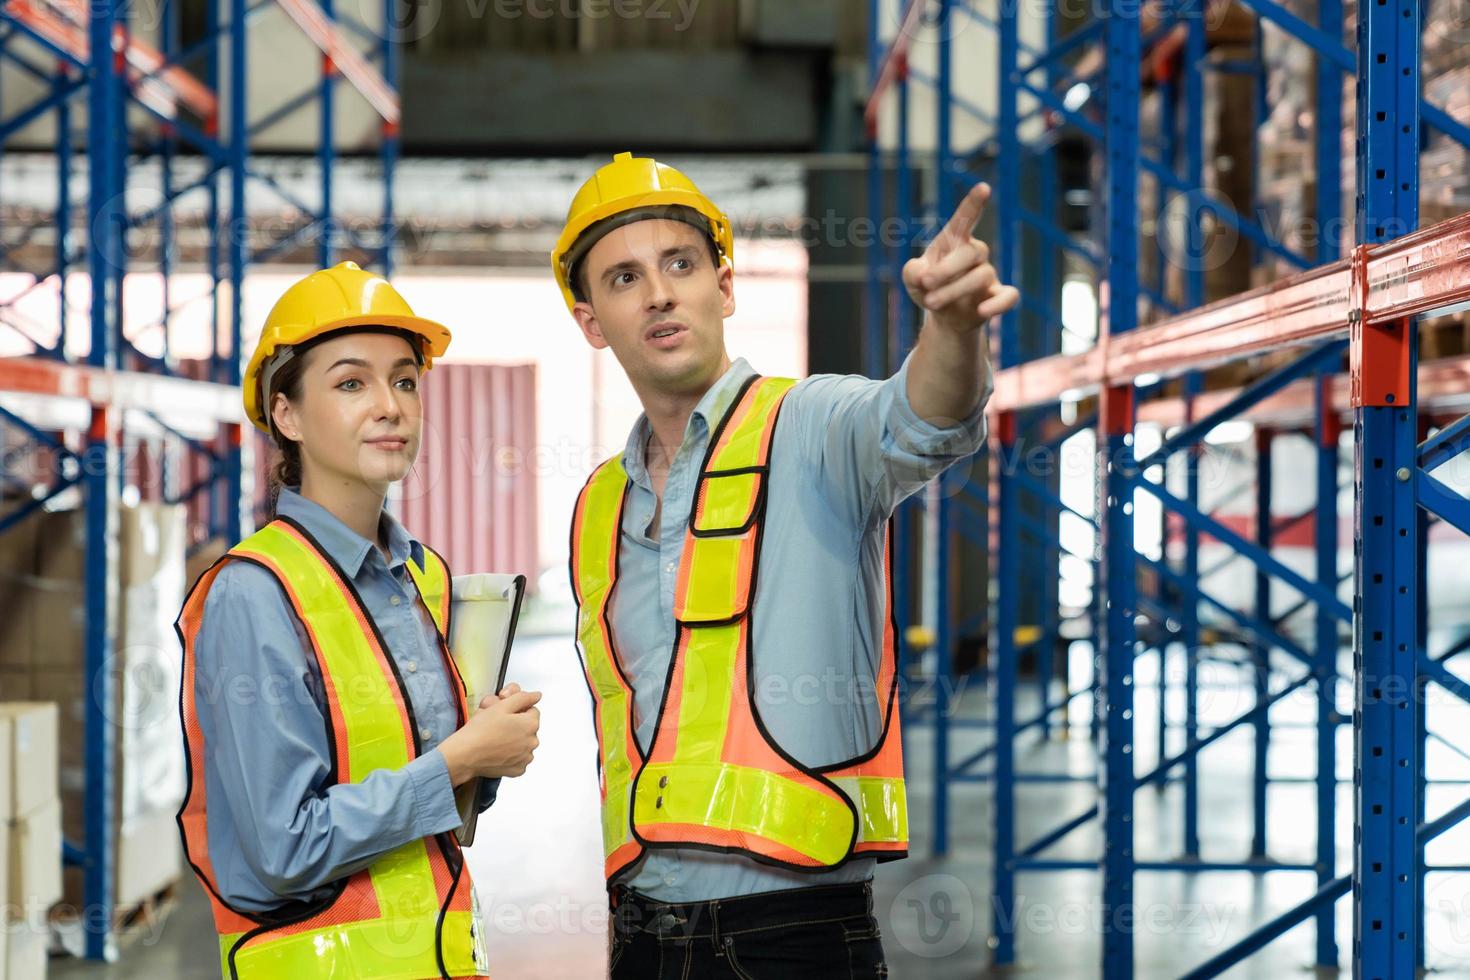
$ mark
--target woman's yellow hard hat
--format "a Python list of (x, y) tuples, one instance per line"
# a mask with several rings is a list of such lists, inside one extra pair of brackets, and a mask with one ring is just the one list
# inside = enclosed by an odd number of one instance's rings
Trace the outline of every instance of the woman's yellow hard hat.
[(733, 266), (733, 230), (727, 215), (680, 171), (649, 158), (636, 158), (629, 152), (617, 153), (612, 162), (600, 168), (580, 189), (572, 201), (565, 226), (551, 256), (554, 274), (570, 311), (576, 302), (571, 278), (576, 264), (597, 239), (582, 240), (588, 231), (601, 224), (604, 232), (617, 225), (611, 219), (621, 215), (632, 217), (676, 217), (663, 209), (680, 208), (694, 212), (718, 249), (723, 265)]
[(425, 370), (432, 366), (433, 359), (443, 355), (451, 339), (451, 332), (439, 323), (417, 316), (402, 296), (384, 277), (362, 270), (357, 264), (347, 261), (310, 274), (287, 289), (268, 314), (258, 342), (242, 380), (244, 406), (248, 418), (258, 428), (269, 434), (268, 409), (260, 381), (278, 352), (336, 330), (357, 326), (379, 326), (404, 330), (423, 338), (422, 351)]

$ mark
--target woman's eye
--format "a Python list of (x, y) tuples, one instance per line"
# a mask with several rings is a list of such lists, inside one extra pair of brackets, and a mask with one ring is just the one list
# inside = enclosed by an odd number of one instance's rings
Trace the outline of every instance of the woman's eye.
[(356, 379), (349, 378), (338, 384), (338, 388), (345, 391), (354, 391), (359, 390), (361, 383)]
[(406, 377), (398, 380), (396, 383), (401, 390), (412, 391), (417, 389), (417, 378)]

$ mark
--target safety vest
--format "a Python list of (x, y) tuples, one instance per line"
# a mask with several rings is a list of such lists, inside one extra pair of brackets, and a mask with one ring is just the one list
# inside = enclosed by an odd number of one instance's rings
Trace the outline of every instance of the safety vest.
[(774, 865), (812, 872), (834, 868), (856, 854), (891, 859), (906, 856), (908, 839), (896, 678), (891, 570), (885, 550), (888, 595), (881, 663), (874, 690), (884, 715), (882, 733), (875, 748), (861, 757), (813, 770), (799, 762), (769, 735), (752, 696), (754, 653), (750, 634), (770, 476), (768, 461), (781, 403), (794, 380), (752, 378), (714, 432), (697, 486), (678, 571), (674, 609), (677, 636), (653, 739), (645, 755), (635, 736), (634, 693), (616, 649), (608, 609), (617, 584), (620, 532), (629, 482), (619, 457), (596, 468), (578, 499), (572, 533), (571, 573), (578, 608), (577, 641), (593, 702), (599, 752), (605, 870), (609, 882), (651, 847), (695, 847), (743, 854)]
[[(416, 980), (488, 975), (472, 885), (461, 850), (452, 832), (412, 841), (382, 855), (367, 868), (337, 881), (325, 900), (264, 914), (233, 909), (218, 892), (208, 848), (204, 742), (195, 706), (195, 649), (208, 591), (226, 563), (239, 560), (263, 567), (279, 581), (310, 641), (323, 683), (333, 758), (327, 784), (358, 783), (378, 769), (399, 770), (420, 753), (413, 710), (381, 634), (346, 575), (301, 525), (282, 516), (242, 542), (204, 573), (189, 594), (176, 626), (184, 649), (181, 707), (190, 782), (178, 818), (186, 857), (210, 897), (219, 936), (223, 976), (235, 980), (328, 977)], [(448, 569), (440, 557), (426, 548), (424, 569), (407, 562), (422, 599), (435, 624), (461, 724), (466, 716), (464, 686), (447, 648), (450, 594)]]

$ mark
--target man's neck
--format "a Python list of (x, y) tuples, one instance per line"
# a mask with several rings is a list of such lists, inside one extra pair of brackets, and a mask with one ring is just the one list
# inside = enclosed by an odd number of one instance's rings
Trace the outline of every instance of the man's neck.
[(647, 452), (647, 461), (650, 466), (660, 465), (665, 469), (671, 464), (683, 441), (689, 418), (697, 405), (728, 371), (730, 363), (727, 357), (718, 372), (701, 388), (679, 392), (669, 392), (653, 390), (638, 392), (643, 408), (651, 429), (651, 437)]

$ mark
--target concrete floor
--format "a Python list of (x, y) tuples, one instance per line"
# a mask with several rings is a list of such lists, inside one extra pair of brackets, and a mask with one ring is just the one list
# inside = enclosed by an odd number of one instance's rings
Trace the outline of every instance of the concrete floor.
[[(488, 927), (492, 967), (497, 980), (578, 980), (604, 975), (605, 918), (589, 701), (567, 636), (524, 637), (512, 661), (512, 679), (545, 692), (541, 750), (526, 777), (505, 783), (499, 800), (483, 820), (469, 858)], [(908, 765), (915, 858), (881, 867), (877, 883), (877, 909), (893, 977), (956, 980), (996, 974), (989, 969), (991, 800), (988, 786), (971, 784), (952, 789), (951, 854), (942, 860), (931, 856), (931, 733), (916, 725), (909, 734)], [(1176, 977), (1316, 890), (1311, 874), (1183, 873), (1170, 871), (1138, 874), (1137, 977)], [(1101, 936), (1096, 923), (1100, 876), (1094, 872), (1026, 873), (1018, 881), (1018, 976), (1079, 977), (1097, 976)], [(212, 922), (198, 886), (190, 879), (160, 935), (137, 942), (111, 967), (58, 959), (51, 963), (53, 977), (210, 978), (219, 976)], [(1239, 860), (1249, 851), (1251, 738), (1242, 730), (1213, 745), (1203, 763), (1201, 849), (1206, 860)], [(1470, 976), (1470, 874), (1436, 874), (1429, 878), (1427, 959), (1436, 977)], [(1313, 845), (1312, 785), (1287, 783), (1273, 786), (1269, 800), (1271, 854), (1282, 861), (1310, 861)], [(1137, 851), (1140, 860), (1165, 860), (1178, 855), (1181, 787), (1141, 790), (1136, 803)], [(1016, 831), (1022, 844), (1090, 805), (1096, 796), (1090, 784), (1032, 784), (1022, 789)], [(1033, 733), (1017, 749), (1022, 771), (1091, 773), (1094, 755), (1082, 727), (1088, 707), (1078, 700), (1072, 737), (1038, 746)], [(1311, 974), (1313, 929), (1306, 923), (1227, 976), (1276, 979)], [(1143, 659), (1137, 671), (1138, 766), (1144, 772), (1156, 759), (1157, 661)], [(1307, 729), (1281, 729), (1273, 742), (1271, 769), (1278, 776), (1311, 776), (1313, 733)], [(1205, 723), (1227, 719), (1250, 705), (1250, 693), (1224, 688), (1201, 696)], [(1047, 856), (1095, 859), (1101, 844), (1095, 825), (1076, 831)], [(1469, 863), (1470, 833), (1460, 829), (1444, 836), (1429, 853), (1431, 863)], [(1351, 867), (1351, 781), (1339, 785), (1339, 871)], [(1313, 709), (1310, 695), (1287, 699), (1272, 716), (1274, 724), (1308, 721)], [(1431, 755), (1432, 774), (1470, 780), (1470, 763), (1447, 752)], [(1459, 800), (1467, 786), (1434, 787), (1428, 804), (1431, 817)], [(1337, 905), (1338, 943), (1345, 960), (1351, 945), (1350, 904)], [(981, 717), (985, 699), (973, 688), (961, 696), (960, 717)], [(1445, 707), (1443, 732), (1470, 732), (1470, 716)], [(986, 742), (987, 734), (970, 732), (957, 736), (952, 759)], [(1340, 776), (1350, 774), (1351, 738), (1346, 730), (1340, 743)]]

